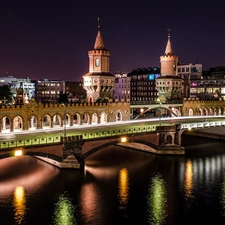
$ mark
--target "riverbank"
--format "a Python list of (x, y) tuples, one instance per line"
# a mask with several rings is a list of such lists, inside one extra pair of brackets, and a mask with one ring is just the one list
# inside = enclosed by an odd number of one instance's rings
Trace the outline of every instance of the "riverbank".
[(225, 127), (209, 127), (211, 128), (195, 129), (194, 129), (190, 131), (185, 131), (184, 134), (187, 135), (202, 137), (214, 139), (225, 140)]

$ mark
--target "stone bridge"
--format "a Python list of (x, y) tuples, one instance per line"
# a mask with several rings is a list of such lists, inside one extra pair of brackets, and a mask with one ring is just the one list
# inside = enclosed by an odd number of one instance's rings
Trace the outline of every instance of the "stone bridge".
[(29, 155), (34, 156), (38, 158), (61, 168), (69, 168), (82, 169), (86, 158), (91, 155), (98, 151), (103, 149), (108, 146), (113, 145), (118, 145), (142, 151), (158, 154), (183, 155), (185, 153), (183, 148), (180, 145), (181, 133), (179, 127), (175, 126), (160, 126), (156, 127), (156, 131), (147, 132), (123, 135), (117, 135), (108, 137), (96, 138), (84, 140), (83, 139), (82, 135), (78, 136), (66, 137), (61, 137), (61, 142), (59, 143), (42, 145), (30, 146), (16, 147), (4, 149), (0, 149), (0, 159), (16, 156), (25, 155)]

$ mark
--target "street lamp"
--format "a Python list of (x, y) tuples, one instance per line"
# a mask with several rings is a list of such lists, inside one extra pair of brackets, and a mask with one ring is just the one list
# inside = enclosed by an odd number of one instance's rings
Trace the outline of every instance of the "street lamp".
[(62, 103), (62, 105), (64, 108), (64, 137), (66, 137), (66, 107), (64, 103)]
[(158, 97), (157, 102), (159, 102), (159, 112), (160, 110), (159, 119), (159, 126), (161, 126), (161, 104), (162, 104), (159, 98)]

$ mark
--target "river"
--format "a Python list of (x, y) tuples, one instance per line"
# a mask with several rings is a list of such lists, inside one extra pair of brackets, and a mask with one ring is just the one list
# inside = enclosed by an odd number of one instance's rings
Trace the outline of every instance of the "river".
[(198, 137), (185, 136), (182, 143), (187, 153), (183, 156), (162, 156), (116, 146), (107, 147), (86, 159), (84, 173), (77, 170), (62, 170), (30, 156), (8, 158), (0, 160), (0, 225), (7, 225), (116, 225), (121, 224), (156, 225), (178, 225), (199, 223), (216, 225), (225, 224), (225, 142), (200, 138)]

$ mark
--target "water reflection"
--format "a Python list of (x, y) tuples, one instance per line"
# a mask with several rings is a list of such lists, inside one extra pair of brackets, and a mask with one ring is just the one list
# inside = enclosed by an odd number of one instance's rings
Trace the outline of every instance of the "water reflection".
[(149, 186), (147, 200), (147, 220), (149, 224), (154, 225), (160, 225), (165, 223), (165, 220), (167, 216), (167, 208), (166, 210), (167, 205), (167, 201), (166, 194), (167, 194), (166, 185), (164, 181), (161, 176), (162, 175), (154, 175), (156, 176), (152, 177), (151, 182)]
[(54, 212), (54, 216), (53, 220), (55, 225), (76, 225), (77, 223), (75, 217), (75, 209), (70, 199), (66, 194), (63, 194), (59, 196), (59, 200), (56, 204), (56, 207)]
[(193, 185), (193, 176), (192, 163), (189, 159), (186, 164), (185, 175), (185, 184), (184, 182), (185, 196), (187, 198), (191, 198), (193, 197), (192, 193)]
[(119, 209), (121, 209), (125, 211), (126, 211), (128, 202), (129, 194), (129, 177), (128, 170), (125, 168), (124, 168), (120, 170), (119, 175), (119, 186), (118, 184), (119, 192), (118, 198), (119, 200)]
[(224, 175), (223, 180), (221, 186), (220, 202), (221, 208), (221, 213), (222, 217), (225, 217), (225, 177)]
[(24, 189), (22, 186), (17, 186), (14, 192), (13, 207), (14, 205), (15, 216), (14, 214), (15, 221), (18, 225), (22, 224), (26, 211), (26, 201)]

